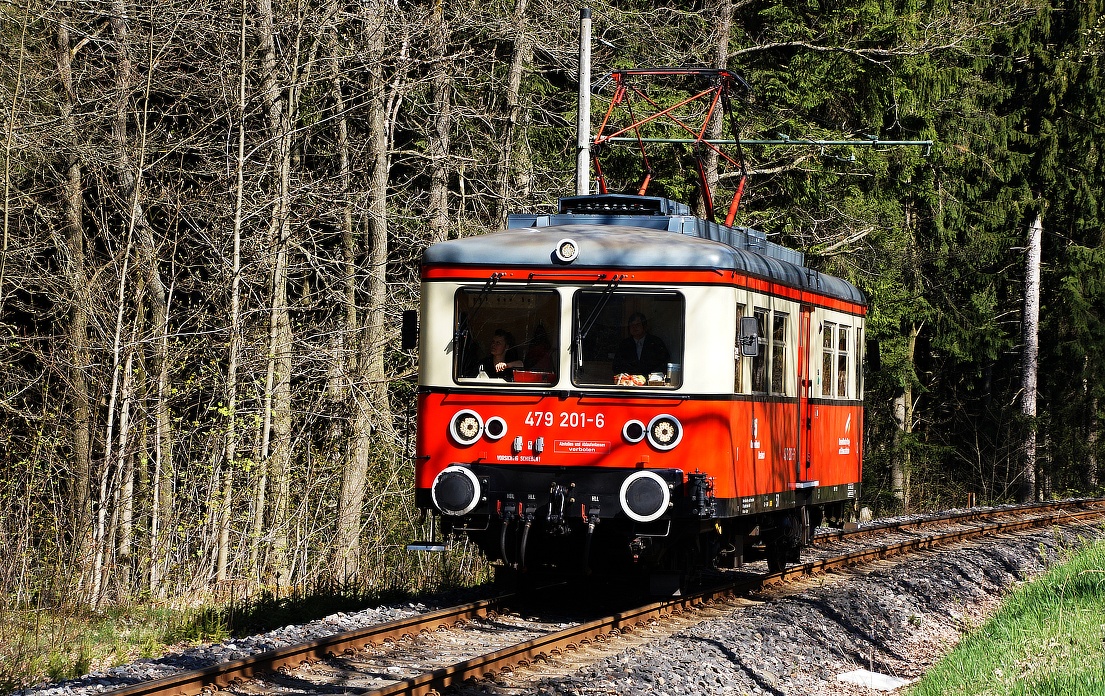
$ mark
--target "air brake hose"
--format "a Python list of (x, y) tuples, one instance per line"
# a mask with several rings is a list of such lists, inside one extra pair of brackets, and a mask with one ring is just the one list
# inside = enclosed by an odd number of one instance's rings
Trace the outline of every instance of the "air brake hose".
[(525, 559), (528, 536), (532, 524), (532, 520), (527, 518), (525, 523), (521, 540), (519, 559), (519, 568), (525, 568)]
[(508, 529), (512, 518), (507, 517), (503, 519), (500, 541), (500, 550), (503, 562), (508, 566), (510, 565), (506, 550), (506, 538)]

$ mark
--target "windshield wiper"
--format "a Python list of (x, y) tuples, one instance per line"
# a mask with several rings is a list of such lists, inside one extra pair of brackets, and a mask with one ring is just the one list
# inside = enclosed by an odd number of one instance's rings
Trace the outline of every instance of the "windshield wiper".
[[(616, 275), (612, 277), (603, 290), (600, 298), (585, 322), (580, 323), (577, 321), (577, 331), (573, 343), (573, 349), (576, 354), (577, 367), (582, 367), (583, 361), (583, 343), (596, 323), (602, 311), (608, 303), (619, 283), (626, 275)], [(577, 312), (580, 305), (577, 304)]]
[(466, 313), (462, 316), (454, 335), (453, 347), (457, 352), (458, 365), (464, 365), (464, 352), (468, 346), (469, 328), (482, 310), (493, 288), (504, 275), (504, 273), (492, 273), (473, 302), (470, 312)]

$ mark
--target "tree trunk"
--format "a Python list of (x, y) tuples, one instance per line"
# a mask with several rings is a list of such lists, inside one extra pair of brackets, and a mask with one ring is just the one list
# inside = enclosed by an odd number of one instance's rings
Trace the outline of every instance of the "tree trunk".
[(1094, 491), (1099, 485), (1098, 446), (1100, 432), (1100, 420), (1098, 415), (1099, 401), (1096, 397), (1091, 400), (1090, 409), (1088, 416), (1089, 424), (1087, 431), (1087, 456), (1085, 477), (1088, 491)]
[(436, 62), (433, 78), (433, 127), (429, 134), (428, 143), (431, 171), (429, 198), (430, 244), (448, 239), (449, 223), (448, 191), (449, 171), (449, 154), (452, 117), (451, 81), (452, 63), (448, 58), (450, 29), (444, 17), (444, 0), (434, 0), (433, 18), (431, 27), (433, 56)]
[[(331, 63), (331, 89), (337, 114), (336, 125), (342, 205), (341, 217), (345, 313), (343, 320), (343, 331), (336, 339), (339, 343), (332, 368), (336, 375), (328, 390), (329, 397), (335, 402), (352, 397), (347, 381), (356, 368), (357, 361), (346, 356), (348, 347), (355, 344), (358, 331), (358, 316), (356, 298), (358, 270), (356, 266), (356, 237), (353, 220), (352, 173), (349, 136), (340, 66), (341, 51), (339, 36), (339, 26), (335, 24), (329, 44)], [(347, 583), (356, 573), (365, 471), (357, 458), (347, 454), (342, 471), (342, 480), (336, 513), (334, 546), (332, 552), (330, 575)], [(345, 427), (350, 430), (349, 440), (353, 439), (354, 425), (347, 423)]]
[(393, 435), (384, 361), (387, 334), (386, 330), (388, 234), (387, 189), (389, 168), (388, 151), (387, 95), (382, 63), (387, 49), (386, 6), (381, 1), (368, 11), (368, 17), (379, 17), (379, 24), (368, 29), (364, 59), (370, 67), (372, 88), (368, 98), (369, 124), (368, 140), (371, 162), (368, 217), (364, 243), (368, 251), (368, 298), (361, 328), (355, 382), (350, 390), (352, 414), (349, 455), (343, 475), (339, 504), (335, 567), (339, 577), (348, 580), (356, 576), (359, 564), (362, 509), (373, 443), (382, 443), (385, 451), (394, 439)]
[(14, 140), (17, 111), (21, 95), (28, 25), (31, 17), (31, 12), (25, 12), (19, 41), (18, 58), (15, 74), (15, 82), (12, 94), (11, 106), (5, 129), (5, 155), (4, 159), (2, 241), (0, 245), (0, 316), (2, 316), (5, 299), (4, 289), (9, 251), (11, 198), (11, 160)]
[(900, 502), (903, 510), (908, 510), (911, 502), (910, 482), (912, 465), (910, 440), (914, 415), (914, 405), (912, 387), (912, 369), (915, 357), (916, 344), (922, 326), (916, 323), (910, 323), (907, 340), (906, 363), (910, 369), (901, 393), (895, 397), (892, 405), (894, 418), (898, 427), (894, 437), (894, 455), (891, 466), (891, 486), (893, 497)]
[(71, 430), (69, 437), (72, 448), (72, 475), (68, 484), (69, 533), (72, 537), (74, 558), (85, 580), (90, 580), (91, 524), (92, 520), (91, 497), (92, 466), (91, 461), (92, 403), (86, 370), (91, 364), (88, 330), (90, 305), (82, 215), (83, 187), (79, 148), (82, 141), (78, 133), (73, 113), (78, 100), (72, 76), (72, 49), (66, 21), (58, 21), (56, 32), (56, 59), (63, 96), (58, 107), (66, 136), (63, 166), (65, 177), (60, 197), (64, 208), (64, 232), (59, 250), (70, 295), (69, 321), (67, 329), (68, 346), (67, 369)]
[(1036, 498), (1037, 398), (1038, 338), (1039, 328), (1040, 273), (1042, 238), (1042, 213), (1038, 213), (1029, 229), (1026, 256), (1022, 367), (1022, 390), (1021, 409), (1025, 428), (1022, 446), (1022, 462), (1017, 495), (1020, 502), (1028, 502)]
[(123, 330), (127, 291), (127, 283), (133, 249), (133, 238), (129, 227), (126, 242), (119, 252), (122, 260), (117, 287), (114, 336), (112, 343), (111, 377), (106, 416), (106, 429), (104, 439), (104, 454), (99, 473), (99, 491), (96, 500), (96, 516), (93, 537), (94, 550), (91, 606), (97, 607), (102, 598), (105, 567), (108, 550), (107, 545), (111, 530), (108, 525), (109, 501), (113, 496), (111, 487), (116, 448), (123, 452), (122, 433), (117, 443), (115, 421), (120, 399), (120, 379), (124, 374), (123, 360), (127, 349), (123, 340)]
[(127, 592), (131, 591), (134, 536), (134, 474), (132, 450), (127, 446), (131, 425), (131, 413), (133, 408), (134, 374), (133, 367), (137, 343), (136, 336), (139, 321), (136, 317), (135, 327), (125, 361), (121, 391), (122, 401), (120, 411), (120, 428), (119, 441), (121, 445), (119, 449), (117, 465), (119, 485), (116, 495), (118, 502), (116, 507), (118, 518), (116, 552), (116, 567), (118, 585)]
[[(276, 55), (274, 19), (271, 0), (260, 0), (259, 30), (263, 67), (262, 88), (270, 135), (275, 147), (273, 156), (276, 172), (269, 231), (270, 249), (273, 256), (270, 291), (269, 362), (266, 378), (264, 456), (271, 488), (271, 511), (268, 536), (272, 539), (269, 566), (277, 585), (287, 585), (291, 577), (287, 554), (288, 542), (288, 518), (292, 412), (290, 380), (292, 363), (292, 336), (287, 298), (288, 249), (291, 232), (289, 213), (292, 132), (290, 106), (285, 104), (278, 78)], [(255, 525), (263, 525), (258, 510)], [(262, 528), (257, 526), (254, 532), (259, 536)]]
[(515, 189), (519, 188), (520, 183), (516, 175), (520, 165), (518, 160), (528, 159), (528, 155), (516, 150), (517, 130), (522, 120), (521, 85), (522, 76), (525, 64), (531, 60), (532, 47), (527, 25), (526, 15), (528, 0), (516, 0), (512, 21), (513, 35), (513, 47), (507, 82), (506, 97), (507, 118), (501, 140), (501, 149), (502, 153), (498, 175), (499, 210), (497, 222), (501, 226), (505, 225), (507, 215), (512, 206)]
[[(726, 69), (728, 64), (729, 41), (733, 10), (732, 0), (718, 0), (714, 12), (714, 23), (715, 27), (713, 68)], [(714, 196), (718, 192), (719, 177), (718, 166), (719, 156), (714, 150), (707, 148), (704, 159), (708, 192), (703, 192), (704, 195)], [(724, 112), (720, 103), (711, 118), (708, 137), (712, 139), (720, 139), (724, 132)], [(701, 217), (705, 216), (705, 198), (698, 198), (695, 213)], [(737, 139), (740, 134), (734, 133), (730, 136)], [(715, 199), (714, 206), (719, 203)]]
[[(125, 0), (113, 0), (112, 30), (118, 60), (116, 68), (116, 106), (112, 129), (119, 183), (129, 208), (127, 212), (128, 236), (133, 231), (141, 264), (140, 271), (149, 305), (149, 339), (141, 342), (151, 351), (149, 366), (155, 381), (151, 411), (155, 421), (155, 437), (154, 466), (156, 477), (158, 514), (167, 515), (173, 508), (171, 481), (166, 480), (172, 473), (171, 415), (168, 408), (169, 390), (168, 365), (168, 293), (159, 272), (159, 251), (146, 215), (142, 187), (147, 146), (148, 110), (143, 109), (141, 122), (138, 126), (139, 139), (137, 164), (132, 162), (128, 148), (127, 128), (133, 77), (128, 42), (128, 9)], [(144, 89), (142, 103), (148, 106), (156, 61), (153, 44), (154, 25), (151, 21)], [(159, 529), (167, 527), (168, 519), (161, 519), (156, 524)], [(151, 567), (156, 567), (157, 562), (151, 559)], [(125, 449), (126, 442), (124, 438), (121, 442)]]
[(247, 13), (246, 0), (242, 0), (239, 34), (239, 75), (237, 113), (238, 120), (237, 133), (236, 179), (234, 187), (234, 218), (232, 234), (231, 285), (227, 369), (225, 391), (225, 435), (223, 473), (220, 491), (216, 560), (216, 582), (224, 583), (228, 573), (231, 518), (231, 502), (234, 492), (234, 473), (236, 466), (238, 437), (236, 420), (238, 393), (238, 369), (241, 339), (241, 237), (244, 213), (245, 121), (247, 72), (246, 61), (247, 31), (246, 27)]

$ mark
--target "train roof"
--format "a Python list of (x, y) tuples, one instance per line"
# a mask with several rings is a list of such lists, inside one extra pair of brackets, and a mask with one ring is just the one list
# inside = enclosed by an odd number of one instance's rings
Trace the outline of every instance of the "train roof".
[(867, 304), (863, 292), (848, 282), (784, 260), (710, 239), (625, 224), (563, 224), (550, 226), (522, 227), (438, 243), (425, 250), (423, 263), (427, 265), (489, 265), (509, 267), (539, 267), (557, 264), (554, 251), (561, 240), (569, 236), (578, 244), (578, 257), (570, 263), (573, 268), (612, 268), (706, 270), (734, 271), (792, 287), (858, 304)]

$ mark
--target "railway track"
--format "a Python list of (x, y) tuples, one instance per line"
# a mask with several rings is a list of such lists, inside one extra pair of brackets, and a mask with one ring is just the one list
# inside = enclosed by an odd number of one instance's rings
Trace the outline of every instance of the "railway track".
[(735, 579), (717, 583), (684, 596), (649, 603), (605, 616), (585, 620), (524, 618), (510, 611), (522, 601), (517, 595), (507, 595), (407, 618), (152, 681), (139, 683), (109, 692), (115, 696), (190, 694), (221, 688), (238, 694), (332, 692), (335, 687), (373, 696), (435, 693), (454, 685), (546, 659), (551, 659), (589, 644), (605, 642), (646, 625), (798, 578), (977, 538), (1035, 528), (1081, 522), (1105, 515), (1105, 500), (1089, 500), (1072, 503), (1054, 503), (951, 514), (817, 535), (808, 561), (771, 574), (738, 573)]

